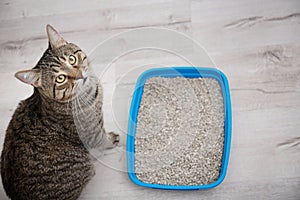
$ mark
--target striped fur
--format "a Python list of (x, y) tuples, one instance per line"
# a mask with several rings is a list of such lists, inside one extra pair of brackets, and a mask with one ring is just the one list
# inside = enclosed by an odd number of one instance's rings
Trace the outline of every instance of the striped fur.
[[(90, 73), (87, 58), (80, 48), (73, 44), (67, 42), (48, 24), (47, 29), (49, 41), (49, 47), (33, 69), (18, 72), (15, 76), (22, 81), (34, 86), (34, 93), (28, 99), (21, 101), (12, 118), (7, 129), (1, 157), (1, 174), (4, 188), (8, 196), (12, 199), (20, 200), (45, 199), (49, 200), (54, 199), (62, 200), (69, 199), (77, 199), (85, 186), (95, 173), (92, 161), (88, 148), (101, 148), (112, 147), (118, 143), (119, 135), (112, 133), (106, 133), (103, 127), (102, 108), (102, 89), (97, 78)], [(70, 54), (75, 57), (76, 63), (70, 64)], [(56, 78), (62, 74), (61, 78)]]

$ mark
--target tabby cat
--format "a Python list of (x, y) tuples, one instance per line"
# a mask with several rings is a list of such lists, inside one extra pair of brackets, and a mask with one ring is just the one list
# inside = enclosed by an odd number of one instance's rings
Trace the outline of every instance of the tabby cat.
[(87, 57), (79, 47), (74, 44), (66, 42), (53, 27), (48, 24), (46, 28), (49, 42), (49, 46), (34, 68), (17, 72), (14, 76), (23, 82), (31, 85), (35, 88), (32, 96), (21, 102), (13, 115), (7, 130), (1, 157), (1, 173), (3, 185), (7, 195), (12, 199), (25, 200), (50, 199), (77, 199), (85, 186), (94, 174), (93, 158), (89, 153), (88, 148), (111, 148), (118, 144), (120, 136), (112, 132), (105, 132), (103, 127), (102, 108), (102, 90), (98, 80), (89, 69)]

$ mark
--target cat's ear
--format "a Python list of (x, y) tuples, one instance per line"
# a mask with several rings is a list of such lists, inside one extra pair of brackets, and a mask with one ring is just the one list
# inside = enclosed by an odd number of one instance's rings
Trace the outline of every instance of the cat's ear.
[(23, 82), (31, 85), (35, 87), (40, 87), (41, 85), (41, 75), (40, 70), (36, 69), (29, 69), (31, 70), (26, 70), (18, 71), (15, 75), (16, 78)]
[(48, 36), (49, 44), (51, 48), (58, 48), (66, 44), (67, 44), (67, 43), (52, 26), (48, 24), (46, 27), (47, 34)]

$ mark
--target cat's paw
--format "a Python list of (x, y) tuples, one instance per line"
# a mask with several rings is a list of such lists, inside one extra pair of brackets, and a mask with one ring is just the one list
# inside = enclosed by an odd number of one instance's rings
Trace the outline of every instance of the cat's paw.
[(120, 141), (120, 137), (119, 134), (117, 134), (113, 132), (109, 132), (108, 135), (110, 140), (113, 145), (113, 146), (117, 146), (118, 145)]

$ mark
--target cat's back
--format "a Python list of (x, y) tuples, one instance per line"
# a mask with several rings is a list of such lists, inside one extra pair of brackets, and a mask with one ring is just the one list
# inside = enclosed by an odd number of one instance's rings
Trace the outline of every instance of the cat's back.
[[(27, 132), (31, 132), (31, 128), (35, 121), (36, 123), (38, 119), (39, 118), (37, 118), (35, 97), (32, 94), (32, 96), (25, 100), (23, 100), (19, 103), (17, 108), (14, 113), (10, 121), (7, 129), (6, 132), (1, 158), (5, 158), (9, 152), (10, 147), (15, 144), (18, 140), (23, 140), (25, 139), (21, 137)], [(1, 166), (5, 165), (5, 159), (3, 163), (3, 160)]]
[(92, 176), (94, 172), (90, 158), (87, 152), (82, 146), (62, 137), (67, 130), (61, 125), (42, 116), (40, 110), (39, 99), (34, 95), (20, 102), (14, 113), (7, 129), (1, 157), (1, 173), (3, 185), (9, 197), (13, 199), (34, 199), (38, 197), (40, 199), (69, 199), (66, 194), (72, 199), (80, 194), (77, 190), (81, 190), (81, 186), (83, 182), (87, 182)]
[[(8, 193), (9, 196), (12, 197), (10, 193), (14, 192), (13, 184), (12, 184), (14, 177), (18, 176), (17, 171), (15, 168), (19, 161), (17, 157), (22, 148), (22, 144), (26, 149), (26, 139), (22, 137), (26, 132), (30, 132), (30, 130), (34, 120), (32, 116), (36, 115), (36, 109), (31, 109), (36, 107), (34, 103), (35, 98), (36, 97), (32, 96), (27, 99), (20, 102), (12, 117), (6, 132), (5, 138), (2, 151), (1, 158), (1, 172), (2, 180), (4, 188)], [(24, 148), (22, 153), (26, 154), (26, 150)]]

